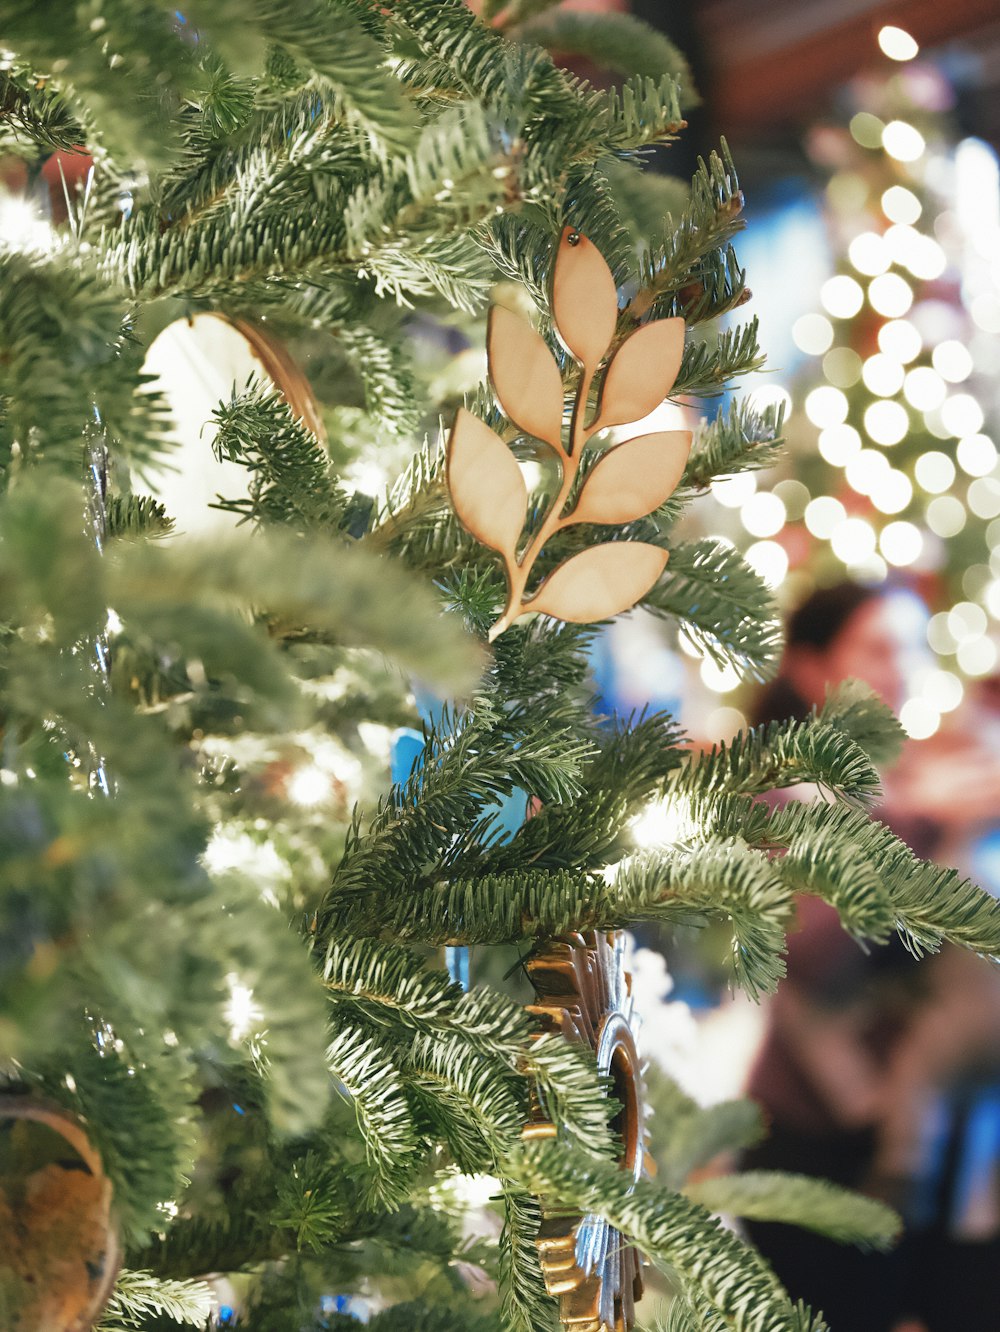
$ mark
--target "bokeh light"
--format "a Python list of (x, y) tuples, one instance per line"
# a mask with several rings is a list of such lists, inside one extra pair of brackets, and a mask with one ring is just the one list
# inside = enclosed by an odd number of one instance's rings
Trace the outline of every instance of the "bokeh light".
[(883, 53), (891, 59), (902, 62), (912, 60), (919, 52), (919, 45), (909, 32), (895, 25), (884, 25), (878, 33), (878, 43)]
[(849, 461), (845, 469), (845, 475), (850, 486), (859, 494), (870, 496), (892, 469), (885, 455), (875, 449), (864, 449)]
[(837, 527), (847, 519), (845, 506), (835, 497), (821, 496), (812, 500), (806, 508), (804, 518), (807, 529), (817, 538), (823, 540), (829, 539)]
[(903, 319), (889, 321), (881, 327), (878, 334), (878, 343), (881, 351), (904, 364), (911, 362), (920, 354), (923, 344), (920, 333), (910, 321)]
[(821, 455), (831, 466), (842, 467), (862, 449), (862, 440), (858, 430), (847, 424), (841, 424), (821, 430), (817, 445)]
[(947, 392), (945, 383), (937, 371), (927, 366), (919, 366), (909, 371), (905, 376), (904, 395), (911, 406), (920, 411), (931, 411), (941, 406), (945, 399)]
[(926, 512), (926, 521), (932, 532), (943, 539), (947, 539), (957, 535), (965, 526), (967, 515), (965, 508), (956, 497), (949, 495), (940, 495), (928, 504)]
[(718, 503), (727, 508), (741, 508), (755, 492), (757, 487), (757, 477), (751, 472), (744, 472), (712, 481), (710, 489), (713, 497)]
[(970, 375), (974, 367), (972, 355), (963, 343), (956, 340), (946, 340), (936, 346), (932, 354), (933, 367), (943, 379), (953, 383), (963, 382)]
[(908, 163), (917, 161), (923, 154), (926, 148), (924, 137), (915, 127), (902, 120), (894, 120), (885, 125), (881, 133), (881, 144), (889, 155), (899, 161)]
[(951, 435), (961, 437), (978, 433), (981, 429), (984, 422), (984, 413), (978, 400), (969, 394), (956, 394), (946, 400), (941, 408), (942, 423)]
[(868, 276), (875, 276), (883, 273), (890, 267), (891, 255), (881, 235), (875, 232), (867, 231), (856, 236), (849, 245), (848, 256), (853, 267), (859, 272)]
[(788, 572), (789, 562), (787, 553), (780, 543), (769, 540), (763, 540), (752, 544), (745, 552), (745, 557), (748, 563), (764, 580), (771, 588), (777, 588), (782, 584)]
[(873, 278), (868, 287), (868, 299), (875, 310), (887, 318), (898, 318), (905, 315), (912, 305), (913, 297), (912, 287), (897, 273), (889, 272)]
[(811, 422), (818, 427), (824, 428), (841, 424), (846, 420), (849, 408), (848, 399), (842, 391), (830, 385), (823, 385), (811, 391), (805, 401), (805, 412)]
[(803, 352), (810, 355), (821, 355), (829, 349), (833, 341), (833, 328), (829, 320), (822, 314), (816, 312), (803, 315), (792, 326), (792, 336), (796, 346)]
[(929, 738), (938, 730), (940, 723), (940, 712), (924, 698), (910, 698), (900, 708), (899, 720), (904, 730), (911, 739), (919, 740)]
[(855, 386), (861, 377), (863, 361), (857, 352), (848, 347), (836, 347), (827, 352), (822, 361), (823, 372), (828, 382), (839, 388), (845, 389)]
[(923, 539), (919, 528), (907, 521), (897, 520), (886, 525), (879, 537), (879, 547), (882, 554), (889, 564), (899, 567), (905, 567), (914, 563), (920, 556), (923, 550)]
[(889, 397), (897, 393), (904, 383), (904, 370), (898, 361), (883, 353), (876, 353), (863, 362), (862, 377), (867, 388), (876, 396)]
[(870, 494), (874, 507), (883, 513), (888, 515), (900, 513), (909, 505), (913, 494), (912, 483), (904, 473), (896, 469), (890, 469), (871, 490)]
[(740, 515), (742, 523), (747, 532), (756, 537), (769, 537), (775, 535), (784, 525), (787, 517), (784, 503), (776, 494), (768, 492), (758, 492), (749, 498), (742, 507)]
[(909, 428), (909, 418), (905, 408), (899, 402), (892, 400), (882, 400), (869, 405), (864, 414), (864, 428), (869, 437), (876, 443), (887, 446), (895, 444), (904, 438)]
[(820, 299), (824, 308), (830, 315), (840, 319), (852, 318), (861, 308), (864, 301), (864, 292), (858, 281), (845, 274), (830, 277), (823, 285), (820, 292)]
[(998, 459), (997, 449), (992, 440), (984, 434), (974, 434), (961, 439), (958, 444), (956, 454), (959, 465), (967, 475), (974, 477), (984, 477), (994, 469)]
[(853, 138), (863, 147), (874, 149), (882, 147), (882, 137), (885, 126), (883, 120), (871, 113), (862, 111), (855, 114), (849, 122), (849, 130)]
[(888, 219), (894, 223), (912, 225), (921, 217), (922, 205), (916, 194), (903, 186), (895, 185), (888, 188), (881, 197), (882, 209)]
[(931, 450), (921, 455), (917, 460), (915, 466), (915, 473), (918, 484), (930, 494), (940, 494), (948, 490), (954, 482), (956, 475), (956, 469), (950, 457), (942, 452), (935, 450)]
[(997, 649), (995, 643), (985, 635), (960, 644), (957, 651), (957, 659), (960, 669), (967, 675), (974, 677), (985, 676), (993, 671), (997, 663)]
[(875, 532), (871, 524), (862, 518), (849, 517), (836, 526), (829, 540), (834, 553), (846, 565), (860, 565), (875, 554), (877, 541)]
[(968, 507), (979, 519), (988, 520), (1000, 517), (1000, 482), (993, 477), (983, 476), (973, 481), (969, 487), (967, 497)]

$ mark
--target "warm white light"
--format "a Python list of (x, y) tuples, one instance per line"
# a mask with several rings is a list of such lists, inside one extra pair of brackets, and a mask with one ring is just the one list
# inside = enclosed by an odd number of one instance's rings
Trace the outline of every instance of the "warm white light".
[(230, 1028), (230, 1036), (233, 1041), (242, 1041), (264, 1018), (263, 1010), (255, 1003), (253, 989), (243, 984), (235, 973), (229, 973), (225, 978), (229, 991), (229, 998), (224, 1009), (224, 1016)]
[(916, 409), (922, 411), (930, 411), (942, 406), (947, 392), (944, 381), (935, 370), (927, 366), (919, 366), (909, 371), (905, 378), (904, 395), (909, 403)]
[(960, 668), (967, 676), (978, 677), (990, 674), (997, 664), (997, 647), (990, 638), (984, 636), (960, 644), (957, 651), (957, 660)]
[(919, 529), (912, 523), (905, 521), (895, 521), (886, 525), (879, 537), (879, 547), (887, 562), (898, 567), (904, 567), (912, 564), (920, 557), (923, 547), (923, 539)]
[(854, 386), (861, 377), (862, 359), (851, 347), (836, 347), (827, 352), (822, 361), (823, 372), (828, 382), (839, 388), (848, 388)]
[(968, 490), (967, 499), (969, 509), (978, 517), (987, 521), (1000, 516), (1000, 482), (991, 477), (983, 476), (973, 481)]
[(847, 518), (836, 527), (830, 539), (834, 554), (844, 563), (850, 565), (862, 564), (876, 553), (876, 535), (874, 529), (866, 520), (859, 518)]
[(855, 428), (845, 423), (821, 431), (818, 440), (818, 446), (821, 456), (832, 466), (842, 467), (862, 449), (862, 438)]
[(909, 428), (909, 418), (905, 408), (899, 402), (892, 400), (883, 400), (871, 404), (866, 410), (864, 416), (864, 427), (867, 434), (874, 442), (886, 446), (894, 445), (904, 438)]
[(635, 842), (644, 847), (660, 846), (678, 843), (692, 836), (698, 830), (689, 801), (675, 796), (667, 799), (659, 799), (650, 803), (631, 822), (630, 827)]
[(971, 394), (956, 394), (945, 401), (941, 409), (942, 423), (950, 434), (960, 437), (976, 434), (981, 430), (984, 420), (983, 411), (978, 401)]
[(932, 359), (934, 367), (945, 380), (954, 383), (962, 382), (970, 375), (974, 367), (972, 356), (964, 344), (956, 340), (946, 340), (934, 348)]
[(919, 485), (928, 493), (939, 494), (948, 490), (955, 480), (956, 471), (951, 459), (944, 453), (934, 450), (925, 453), (918, 458), (915, 467), (915, 474)]
[(779, 587), (787, 575), (789, 560), (786, 551), (777, 541), (763, 540), (752, 544), (745, 552), (745, 558), (748, 563), (764, 580), (772, 588)]
[(964, 601), (955, 604), (947, 614), (949, 630), (955, 642), (959, 644), (979, 638), (986, 633), (988, 626), (987, 616), (982, 607), (971, 601)]
[(878, 43), (883, 53), (891, 59), (902, 62), (912, 60), (919, 52), (919, 45), (910, 33), (897, 26), (891, 25), (884, 25), (878, 33)]
[(307, 764), (297, 769), (288, 780), (286, 787), (286, 793), (289, 800), (303, 807), (312, 807), (322, 804), (330, 799), (333, 791), (330, 775), (314, 764)]
[(828, 540), (838, 526), (846, 520), (847, 514), (844, 505), (834, 497), (821, 496), (814, 499), (807, 505), (804, 516), (805, 526), (818, 539)]
[(840, 390), (829, 385), (824, 385), (811, 391), (804, 402), (806, 415), (817, 427), (824, 428), (843, 423), (847, 417), (849, 406), (846, 395)]
[(874, 449), (864, 449), (849, 461), (845, 469), (845, 476), (850, 486), (859, 494), (871, 495), (891, 470), (889, 462), (885, 455)]
[(884, 514), (894, 514), (902, 512), (909, 504), (912, 498), (913, 488), (909, 478), (902, 472), (896, 469), (890, 469), (870, 492), (873, 506)]
[(887, 318), (897, 318), (905, 315), (912, 305), (913, 295), (911, 287), (899, 274), (891, 272), (873, 278), (868, 287), (868, 299), (875, 310)]
[(929, 738), (938, 730), (940, 723), (940, 713), (928, 701), (918, 698), (911, 698), (906, 701), (900, 710), (899, 719), (904, 730), (910, 738), (917, 740)]
[(948, 615), (944, 612), (939, 612), (931, 617), (927, 627), (927, 640), (932, 650), (940, 655), (954, 654), (956, 648), (956, 643), (948, 625)]
[(881, 200), (882, 209), (888, 219), (893, 223), (914, 224), (922, 214), (922, 206), (918, 197), (911, 191), (902, 186), (895, 185), (888, 188), (883, 194)]
[(821, 303), (828, 313), (837, 318), (845, 319), (853, 317), (860, 309), (864, 300), (864, 292), (860, 285), (848, 275), (842, 274), (830, 278), (823, 284), (820, 294)]
[(769, 537), (775, 535), (784, 525), (787, 517), (785, 505), (776, 494), (765, 492), (759, 492), (751, 497), (742, 507), (740, 517), (744, 528), (752, 535), (758, 537)]
[(943, 274), (947, 266), (947, 257), (942, 246), (932, 237), (916, 234), (916, 239), (910, 248), (908, 256), (904, 261), (905, 265), (915, 277), (923, 281), (933, 281)]
[(882, 397), (890, 397), (899, 391), (903, 384), (904, 371), (899, 362), (883, 353), (875, 353), (864, 362), (862, 369), (862, 377), (866, 386), (872, 393)]
[(919, 355), (923, 345), (920, 333), (910, 321), (903, 319), (889, 321), (881, 327), (878, 334), (878, 341), (881, 351), (897, 360), (902, 364), (907, 364)]
[(925, 151), (926, 144), (922, 135), (915, 127), (904, 121), (894, 120), (883, 128), (881, 137), (883, 146), (888, 154), (900, 162), (913, 162), (919, 159)]
[(964, 687), (959, 677), (950, 671), (939, 669), (930, 669), (920, 678), (920, 692), (922, 697), (933, 707), (942, 713), (953, 711), (961, 704), (964, 693)]
[(809, 313), (796, 320), (792, 328), (792, 336), (796, 346), (803, 352), (810, 355), (821, 355), (829, 349), (833, 341), (833, 328), (830, 322), (824, 315), (817, 313)]
[(985, 601), (990, 614), (995, 620), (1000, 620), (1000, 579), (994, 578), (987, 586), (985, 592)]
[(726, 508), (741, 508), (756, 491), (756, 476), (751, 472), (744, 472), (717, 479), (711, 483), (711, 492), (714, 499)]
[(965, 508), (956, 497), (949, 495), (940, 495), (928, 504), (926, 512), (927, 524), (936, 535), (944, 539), (957, 535), (965, 525), (967, 517)]
[(998, 456), (997, 450), (992, 440), (984, 434), (974, 434), (960, 440), (957, 447), (957, 461), (967, 475), (974, 477), (982, 477), (992, 472), (997, 462)]
[(868, 276), (874, 276), (885, 272), (890, 267), (891, 257), (881, 236), (877, 232), (868, 231), (860, 234), (849, 244), (848, 255), (851, 263), (858, 272)]
[(728, 663), (722, 666), (717, 665), (711, 658), (706, 657), (702, 662), (700, 669), (701, 678), (706, 687), (717, 693), (727, 693), (737, 688), (741, 682), (739, 674), (735, 667)]
[(28, 200), (19, 196), (0, 196), (0, 248), (28, 251), (47, 252), (55, 248), (57, 238), (56, 233), (46, 219), (42, 217)]

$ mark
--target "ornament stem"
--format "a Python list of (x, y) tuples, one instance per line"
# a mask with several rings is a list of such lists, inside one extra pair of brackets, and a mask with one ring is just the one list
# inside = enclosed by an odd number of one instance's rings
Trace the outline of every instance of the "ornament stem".
[(572, 410), (568, 450), (558, 450), (562, 475), (560, 488), (542, 524), (530, 541), (520, 560), (508, 565), (509, 592), (504, 612), (490, 628), (487, 641), (491, 643), (526, 609), (523, 596), (531, 569), (545, 544), (564, 524), (562, 515), (578, 472), (584, 444), (589, 432), (585, 424), (586, 406), (596, 367), (583, 366)]

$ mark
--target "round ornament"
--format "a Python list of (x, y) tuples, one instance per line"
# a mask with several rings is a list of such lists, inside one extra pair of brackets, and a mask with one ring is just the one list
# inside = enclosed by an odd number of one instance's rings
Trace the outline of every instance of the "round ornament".
[[(587, 1045), (594, 1051), (600, 1072), (610, 1079), (612, 1094), (622, 1107), (613, 1126), (624, 1144), (620, 1168), (638, 1181), (645, 1171), (645, 1105), (640, 1063), (636, 1045), (631, 980), (624, 967), (624, 936), (619, 933), (571, 934), (545, 941), (526, 963), (537, 1000), (528, 1010), (542, 1019), (545, 1028)], [(598, 1216), (543, 1215), (543, 1221), (536, 1241), (547, 1292), (558, 1298), (561, 1323), (570, 1332), (625, 1332), (635, 1324), (634, 1307), (642, 1293), (641, 1259), (636, 1248)], [(527, 1138), (554, 1136), (557, 1128), (539, 1112), (524, 1132)]]
[(0, 1325), (8, 1332), (89, 1332), (108, 1302), (121, 1262), (121, 1249), (112, 1214), (112, 1189), (101, 1162), (82, 1125), (59, 1107), (27, 1098), (0, 1097)]

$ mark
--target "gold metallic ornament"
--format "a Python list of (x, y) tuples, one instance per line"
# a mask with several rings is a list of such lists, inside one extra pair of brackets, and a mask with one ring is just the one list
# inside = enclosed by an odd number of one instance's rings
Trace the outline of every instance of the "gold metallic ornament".
[[(645, 1169), (645, 1106), (640, 1064), (635, 1041), (630, 975), (623, 969), (624, 936), (618, 932), (565, 935), (545, 942), (526, 964), (538, 1001), (527, 1010), (541, 1018), (545, 1028), (587, 1045), (594, 1051), (599, 1070), (610, 1079), (612, 1093), (622, 1107), (613, 1125), (623, 1141), (622, 1169), (638, 1181)], [(620, 1233), (599, 1217), (544, 1216), (536, 1243), (547, 1290), (559, 1299), (560, 1319), (568, 1332), (625, 1332), (634, 1325), (634, 1307), (643, 1290), (639, 1252)], [(557, 1129), (538, 1112), (525, 1131), (525, 1138), (554, 1137)]]

